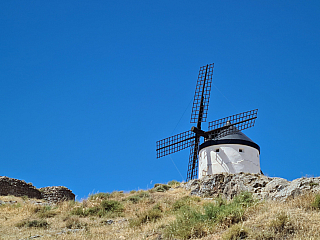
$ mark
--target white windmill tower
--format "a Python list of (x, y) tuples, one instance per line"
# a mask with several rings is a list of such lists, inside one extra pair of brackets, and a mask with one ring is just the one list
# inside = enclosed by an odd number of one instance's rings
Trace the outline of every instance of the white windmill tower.
[[(231, 123), (242, 121), (233, 118), (241, 117), (241, 114), (231, 116), (224, 119), (220, 122), (226, 123), (223, 129), (210, 139), (206, 141), (199, 146), (199, 179), (206, 175), (210, 175), (224, 172), (231, 173), (238, 173), (242, 172), (249, 173), (261, 173), (260, 164), (260, 147)], [(257, 110), (252, 110), (251, 113), (244, 113), (242, 114), (257, 115)], [(212, 125), (220, 124), (215, 121)]]
[[(223, 172), (232, 173), (244, 172), (251, 173), (260, 173), (260, 147), (244, 134), (240, 131), (254, 126), (255, 120), (257, 117), (257, 109), (234, 115), (208, 123), (208, 131), (201, 130), (201, 123), (206, 121), (210, 95), (214, 64), (209, 64), (200, 68), (195, 92), (191, 118), (191, 123), (197, 123), (197, 127), (192, 127), (190, 130), (159, 141), (157, 141), (157, 158), (159, 158), (184, 149), (190, 146), (190, 152), (187, 176), (187, 181), (196, 178), (200, 178), (204, 176)], [(200, 146), (200, 137), (204, 137), (204, 141)]]

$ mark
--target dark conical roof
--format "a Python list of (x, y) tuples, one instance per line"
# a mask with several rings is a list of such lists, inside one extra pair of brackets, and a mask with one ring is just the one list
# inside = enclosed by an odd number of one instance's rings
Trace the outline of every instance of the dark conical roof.
[(236, 139), (248, 141), (253, 142), (249, 137), (240, 131), (236, 132), (233, 132), (235, 133), (231, 134), (218, 138), (214, 139), (216, 140), (231, 139)]
[[(224, 128), (217, 133), (213, 140), (233, 139), (237, 139), (242, 140), (253, 142), (250, 138), (243, 133), (236, 127), (233, 124), (232, 126), (229, 120), (225, 125), (226, 126), (223, 126), (228, 128)], [(230, 127), (227, 127), (228, 126)]]
[[(199, 151), (203, 148), (214, 145), (225, 144), (237, 144), (250, 146), (256, 148), (260, 153), (260, 149), (259, 145), (252, 141), (250, 138), (240, 131), (234, 126), (232, 126), (223, 129), (211, 140), (206, 141), (200, 145), (199, 150)], [(228, 121), (226, 125), (227, 127), (230, 123)]]

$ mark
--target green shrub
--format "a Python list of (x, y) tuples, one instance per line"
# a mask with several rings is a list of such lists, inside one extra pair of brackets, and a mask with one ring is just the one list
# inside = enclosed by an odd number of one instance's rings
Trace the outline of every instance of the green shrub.
[(176, 238), (181, 239), (200, 238), (206, 236), (208, 233), (208, 226), (206, 223), (205, 218), (201, 211), (196, 209), (189, 206), (182, 206), (177, 213), (176, 220), (167, 227), (164, 232), (165, 239), (174, 239)]
[(158, 209), (151, 209), (150, 211), (146, 211), (148, 212), (140, 219), (142, 220), (141, 223), (152, 222), (154, 222), (161, 218), (162, 218), (163, 214), (162, 216), (162, 211)]
[(119, 213), (124, 211), (124, 207), (123, 206), (120, 202), (113, 200), (103, 200), (101, 203), (101, 208), (103, 208), (106, 212)]
[(124, 195), (123, 191), (115, 191), (111, 193), (99, 193), (93, 194), (89, 196), (88, 200), (107, 199), (105, 200), (112, 198), (122, 197)]
[(43, 212), (50, 211), (51, 210), (51, 206), (38, 206), (34, 208), (33, 211), (35, 213)]
[(238, 204), (245, 207), (249, 207), (250, 206), (255, 202), (253, 198), (252, 199), (252, 194), (246, 191), (247, 192), (243, 192), (238, 195), (234, 197), (233, 202), (234, 204)]
[(88, 199), (89, 200), (105, 199), (109, 199), (111, 194), (109, 193), (95, 193), (97, 194), (90, 195)]
[(114, 198), (121, 197), (125, 194), (124, 193), (123, 191), (115, 191), (110, 194), (110, 198)]
[(178, 210), (184, 206), (190, 206), (195, 203), (201, 201), (201, 198), (193, 196), (186, 196), (182, 198), (173, 203), (172, 208), (173, 211), (177, 211)]
[(282, 212), (276, 216), (276, 219), (272, 220), (270, 224), (270, 228), (275, 232), (277, 233), (278, 232), (282, 232), (284, 230), (286, 223), (287, 225), (288, 220), (288, 216), (283, 212)]
[(95, 206), (93, 207), (92, 207), (85, 209), (84, 214), (86, 216), (93, 216), (104, 217), (102, 216), (106, 215), (106, 211), (102, 208), (100, 207), (102, 206)]
[(48, 228), (49, 225), (47, 221), (42, 219), (38, 220), (24, 220), (16, 224), (15, 226), (19, 228), (23, 227), (27, 227), (32, 228), (30, 227), (39, 228)]
[(143, 224), (150, 222), (155, 222), (163, 217), (163, 210), (161, 205), (160, 204), (156, 204), (153, 208), (140, 214), (137, 214), (137, 217), (133, 219), (130, 220), (130, 227), (137, 227)]
[(164, 192), (170, 189), (171, 187), (171, 186), (164, 184), (155, 184), (154, 187), (154, 191), (159, 192)]
[(311, 207), (315, 209), (320, 209), (320, 194), (318, 194), (315, 196), (315, 200), (311, 203)]
[(77, 217), (69, 217), (65, 219), (66, 223), (66, 227), (69, 229), (81, 229), (86, 227), (87, 225), (86, 223), (82, 223)]
[(55, 212), (51, 210), (51, 206), (43, 206), (41, 207), (36, 207), (34, 210), (35, 213), (41, 218), (50, 218), (55, 216), (56, 214)]
[(146, 191), (141, 191), (139, 192), (138, 192), (137, 196), (139, 196), (141, 198), (146, 198), (150, 197), (150, 194)]
[(223, 224), (229, 226), (232, 224), (242, 221), (245, 208), (250, 206), (253, 202), (252, 195), (244, 193), (234, 198), (234, 200), (228, 203), (221, 198), (217, 198), (214, 203), (208, 203), (201, 207), (190, 204), (191, 197), (185, 197), (177, 201), (172, 205), (177, 215), (175, 221), (170, 224), (165, 230), (165, 236), (170, 239), (174, 238), (185, 239), (203, 237), (209, 233), (215, 224)]
[(236, 204), (232, 202), (233, 203), (227, 204), (218, 205), (211, 203), (207, 204), (204, 206), (205, 214), (205, 218), (213, 222), (218, 223), (223, 223), (227, 225), (231, 225), (232, 224), (237, 223), (242, 220), (244, 209), (241, 205)]
[(71, 216), (72, 215), (76, 215), (81, 216), (83, 217), (88, 216), (87, 211), (84, 210), (86, 209), (81, 207), (77, 207), (73, 209), (70, 211)]
[(52, 211), (48, 211), (46, 212), (40, 213), (37, 215), (41, 218), (51, 218), (57, 215), (56, 214), (56, 213)]
[(162, 204), (158, 203), (155, 205), (154, 205), (152, 209), (156, 210), (160, 210), (162, 213), (164, 210)]
[(150, 194), (149, 193), (145, 191), (140, 191), (142, 192), (139, 192), (136, 194), (127, 198), (127, 200), (131, 201), (133, 203), (137, 203), (142, 199), (150, 197)]
[(157, 188), (159, 186), (164, 185), (160, 183), (155, 183), (154, 186), (154, 188)]
[(176, 181), (177, 180), (174, 180), (170, 181), (166, 184), (171, 187), (175, 186), (180, 185), (180, 182)]
[(214, 222), (223, 223), (227, 225), (230, 225), (242, 221), (244, 212), (247, 207), (251, 206), (254, 202), (253, 197), (252, 199), (252, 194), (247, 192), (243, 192), (236, 196), (234, 198), (231, 202), (227, 203), (224, 199), (220, 198), (217, 199), (215, 204), (210, 203), (205, 205), (204, 207), (207, 218)]
[(141, 198), (139, 196), (136, 195), (132, 196), (131, 196), (126, 199), (135, 204), (139, 202)]
[(229, 228), (227, 231), (222, 237), (223, 240), (234, 240), (243, 239), (247, 237), (248, 235), (248, 230), (241, 225), (243, 224), (236, 224)]
[(278, 213), (275, 219), (271, 221), (270, 226), (270, 228), (274, 233), (282, 235), (286, 235), (294, 233), (294, 227), (290, 220), (288, 216), (285, 212), (282, 212)]
[(102, 217), (107, 215), (111, 217), (118, 216), (120, 216), (124, 209), (123, 205), (119, 202), (115, 200), (103, 200), (100, 204), (100, 205), (88, 208), (80, 207), (75, 208), (71, 210), (70, 214), (75, 215), (81, 216), (82, 217), (91, 216), (95, 216)]
[(181, 223), (177, 220), (174, 224), (170, 224), (165, 230), (164, 235), (165, 239), (181, 239), (200, 238), (205, 237), (211, 231), (205, 227), (207, 226), (201, 222), (195, 222), (188, 220), (190, 221), (182, 221)]
[(137, 227), (143, 224), (150, 222), (154, 222), (161, 218), (162, 218), (163, 214), (161, 210), (157, 209), (152, 209), (150, 210), (140, 214), (138, 214), (136, 218), (130, 220), (130, 227)]

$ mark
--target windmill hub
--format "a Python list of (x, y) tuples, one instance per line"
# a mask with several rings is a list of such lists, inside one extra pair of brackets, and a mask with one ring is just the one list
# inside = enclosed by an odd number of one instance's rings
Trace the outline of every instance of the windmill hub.
[[(201, 130), (201, 123), (206, 121), (210, 95), (214, 64), (209, 64), (200, 68), (194, 98), (191, 116), (191, 123), (196, 123), (197, 127), (192, 126), (191, 130), (157, 141), (157, 158), (159, 158), (184, 149), (190, 147), (190, 152), (187, 176), (187, 181), (195, 178), (222, 172), (235, 173), (241, 172), (256, 173), (260, 173), (260, 147), (244, 134), (240, 131), (254, 126), (255, 120), (257, 117), (257, 109), (241, 113), (217, 120), (208, 123), (208, 131)], [(205, 141), (200, 146), (200, 137), (203, 137)]]
[(192, 132), (197, 133), (195, 134), (206, 138), (210, 137), (209, 136), (208, 133), (207, 133), (204, 131), (200, 129), (198, 129), (198, 128), (193, 126), (191, 129)]

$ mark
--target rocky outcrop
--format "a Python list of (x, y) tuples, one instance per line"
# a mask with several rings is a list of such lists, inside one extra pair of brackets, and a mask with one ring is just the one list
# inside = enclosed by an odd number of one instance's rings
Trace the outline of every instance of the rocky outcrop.
[(222, 173), (203, 177), (205, 178), (192, 180), (184, 184), (183, 187), (191, 191), (191, 195), (195, 195), (203, 197), (210, 197), (223, 196), (228, 199), (232, 199), (233, 197), (241, 192), (246, 191), (251, 192), (255, 198), (260, 199), (285, 200), (290, 197), (294, 198), (299, 195), (309, 192), (320, 192), (320, 177), (301, 178), (291, 181), (281, 178), (273, 178), (258, 174), (239, 173), (235, 174)]
[(65, 187), (60, 186), (58, 187), (47, 187), (39, 189), (35, 187), (30, 183), (26, 183), (25, 181), (11, 178), (3, 176), (5, 177), (0, 177), (0, 195), (4, 196), (11, 195), (18, 197), (26, 196), (29, 198), (44, 199), (51, 203), (56, 203), (62, 201), (71, 200), (75, 200), (75, 196), (72, 191)]

